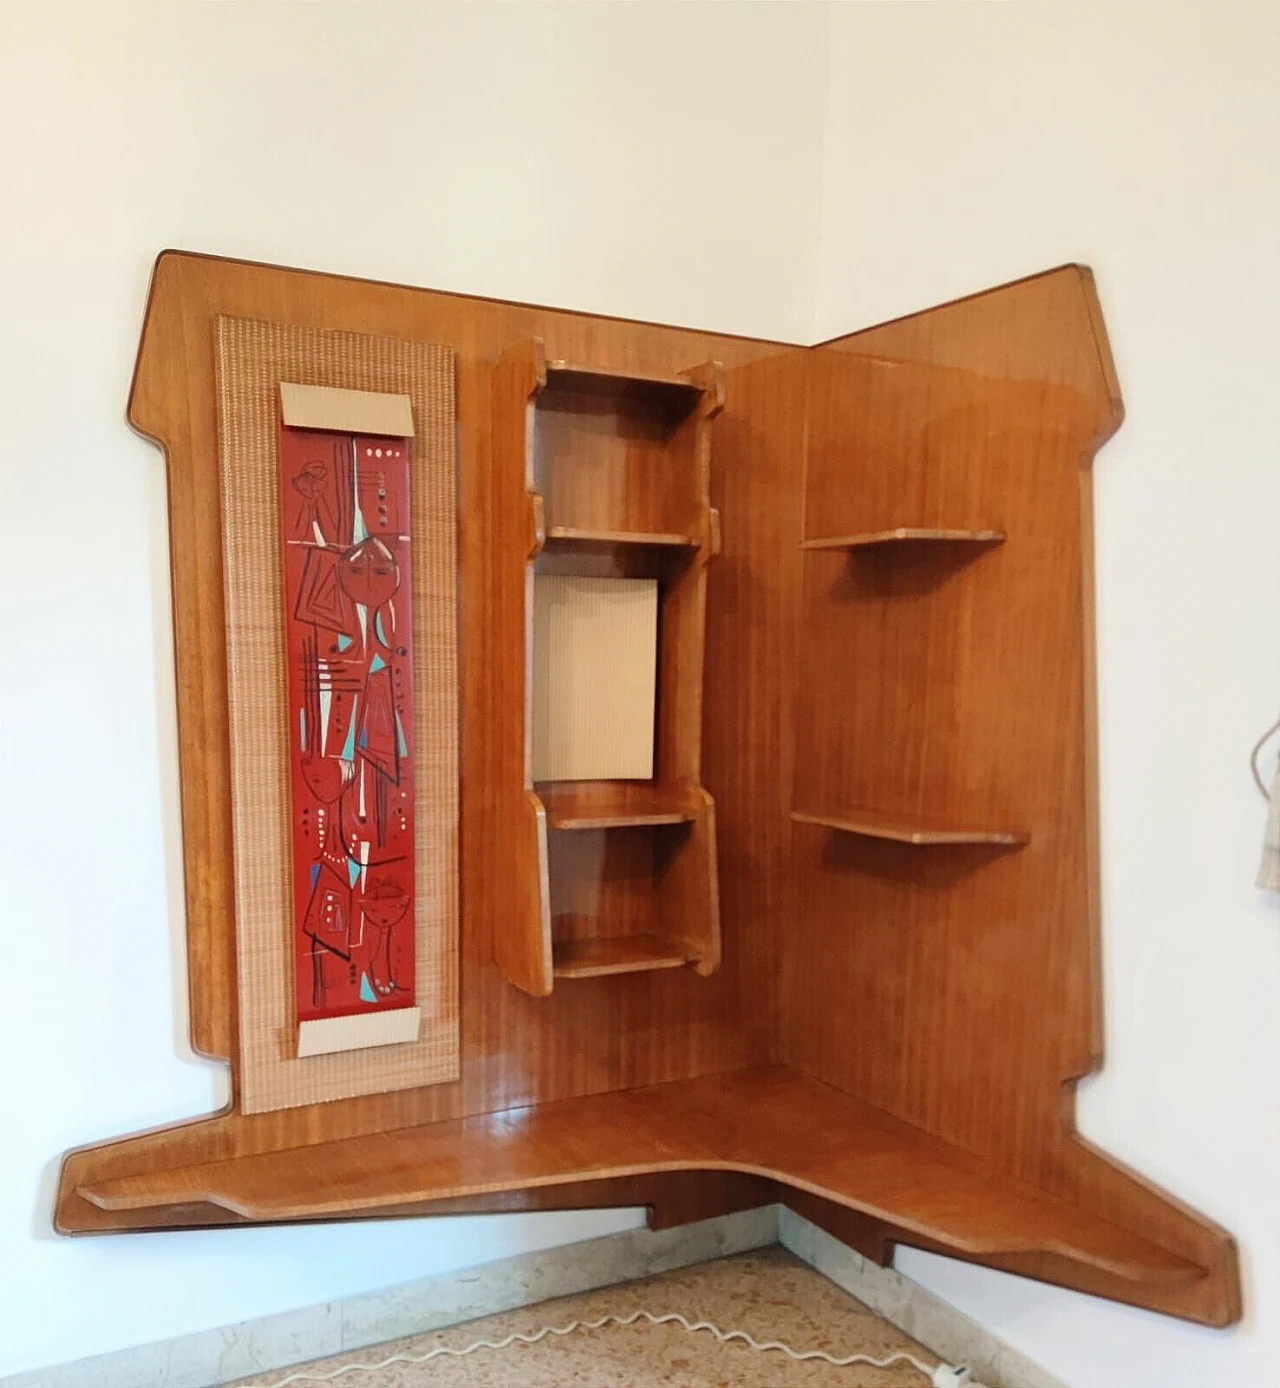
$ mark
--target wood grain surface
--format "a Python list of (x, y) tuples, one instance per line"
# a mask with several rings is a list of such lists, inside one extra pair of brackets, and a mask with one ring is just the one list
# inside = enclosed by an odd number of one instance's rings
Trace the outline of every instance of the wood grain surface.
[[(217, 312), (443, 342), (458, 351), (462, 690), (463, 1070), (460, 1082), (255, 1116), (237, 1111), (68, 1154), (54, 1221), (65, 1232), (602, 1203), (648, 1203), (669, 1221), (780, 1198), (883, 1261), (899, 1241), (1217, 1326), (1240, 1317), (1239, 1262), (1231, 1236), (1087, 1145), (1074, 1131), (1073, 1083), (1101, 1063), (1089, 467), (1123, 413), (1091, 277), (1073, 265), (810, 350), (170, 252), (158, 261), (129, 416), (164, 447), (169, 468), (193, 1042), (235, 1064), (225, 677), (210, 326)], [(519, 658), (532, 571), (657, 575), (669, 585), (719, 550), (704, 568), (705, 642), (697, 688), (698, 775), (679, 793), (628, 801), (615, 785), (537, 793), (513, 706), (527, 707), (528, 662)], [(711, 461), (706, 512), (693, 515), (665, 433), (709, 388), (696, 363), (723, 363), (707, 433)], [(605, 474), (630, 482), (584, 489), (582, 468), (539, 479), (534, 398), (554, 376), (565, 409), (545, 427), (585, 463), (582, 440), (606, 415)], [(718, 893), (723, 959), (706, 977), (680, 964), (711, 947), (673, 902)], [(594, 928), (589, 856), (613, 856), (617, 943)], [(851, 810), (907, 832), (908, 843), (791, 819), (794, 813), (849, 823)], [(973, 827), (1028, 842), (948, 841)], [(517, 914), (546, 910), (545, 930), (510, 929)], [(496, 476), (498, 456), (516, 459), (518, 486)], [(566, 900), (553, 951), (550, 895)], [(624, 947), (643, 971), (608, 972)]]

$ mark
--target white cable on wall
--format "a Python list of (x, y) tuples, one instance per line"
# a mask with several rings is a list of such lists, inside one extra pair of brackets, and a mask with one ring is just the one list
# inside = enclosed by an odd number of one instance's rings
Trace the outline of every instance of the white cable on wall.
[(515, 1343), (535, 1344), (549, 1336), (567, 1336), (579, 1331), (595, 1330), (615, 1325), (623, 1328), (641, 1321), (654, 1325), (677, 1324), (690, 1333), (711, 1333), (721, 1344), (739, 1340), (754, 1352), (776, 1352), (798, 1362), (819, 1360), (836, 1367), (861, 1366), (886, 1369), (906, 1362), (927, 1379), (932, 1388), (982, 1388), (963, 1366), (940, 1365), (934, 1370), (912, 1354), (899, 1351), (880, 1359), (859, 1353), (840, 1358), (820, 1349), (798, 1351), (779, 1341), (759, 1342), (743, 1330), (724, 1331), (709, 1321), (692, 1322), (679, 1313), (656, 1315), (642, 1308), (625, 1316), (610, 1314), (592, 1321), (575, 1321), (562, 1327), (546, 1326), (531, 1334), (515, 1332), (498, 1341), (480, 1339), (461, 1349), (440, 1345), (420, 1354), (397, 1353), (375, 1363), (347, 1363), (320, 1375), (303, 1369), (262, 1388), (285, 1388), (291, 1384), (330, 1383), (350, 1373), (372, 1372), (398, 1364), (422, 1364), (441, 1357), (463, 1358), (483, 1349), (502, 1350)]

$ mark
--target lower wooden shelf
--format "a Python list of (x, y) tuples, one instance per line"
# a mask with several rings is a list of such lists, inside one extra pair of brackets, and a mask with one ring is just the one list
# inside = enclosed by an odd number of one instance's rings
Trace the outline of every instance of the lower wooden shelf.
[(551, 526), (546, 529), (545, 541), (548, 546), (615, 546), (619, 545), (662, 548), (697, 548), (699, 541), (695, 536), (682, 532), (624, 531), (565, 526)]
[[(71, 1192), (95, 1213), (97, 1229), (160, 1223), (167, 1206), (175, 1224), (194, 1223), (208, 1206), (254, 1222), (349, 1217), (421, 1209), (422, 1203), (640, 1174), (692, 1170), (732, 1171), (765, 1177), (881, 1221), (894, 1240), (987, 1260), (1127, 1300), (1180, 1302), (1210, 1270), (1062, 1199), (982, 1169), (974, 1158), (791, 1068), (770, 1067), (578, 1098), (522, 1109), (517, 1123), (506, 1112), (227, 1158), (217, 1119), (207, 1123), (209, 1159), (156, 1169), (155, 1139), (139, 1138), (141, 1171), (104, 1177), (91, 1170), (95, 1156), (121, 1171), (121, 1146), (70, 1155), (64, 1168), (59, 1224), (67, 1233)], [(197, 1132), (178, 1130), (186, 1154), (200, 1150)]]
[(545, 809), (549, 827), (560, 830), (583, 830), (690, 823), (697, 817), (702, 803), (689, 789), (646, 782), (610, 781), (582, 782), (541, 782), (534, 788)]
[(696, 962), (697, 956), (685, 945), (651, 934), (557, 942), (553, 946), (553, 971), (555, 977), (569, 979), (677, 968)]
[(794, 811), (791, 816), (793, 822), (820, 826), (843, 833), (916, 845), (979, 844), (1010, 846), (1022, 846), (1030, 842), (1030, 835), (1022, 831), (964, 828), (942, 824), (922, 816), (905, 816), (869, 810), (853, 810), (833, 814), (802, 811)]

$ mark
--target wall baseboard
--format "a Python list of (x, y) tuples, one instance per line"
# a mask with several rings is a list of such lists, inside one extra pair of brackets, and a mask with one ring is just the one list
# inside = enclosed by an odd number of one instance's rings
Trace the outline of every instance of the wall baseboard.
[(946, 1302), (893, 1269), (877, 1265), (787, 1207), (779, 1206), (779, 1242), (797, 1257), (950, 1364), (967, 1364), (977, 1379), (989, 1388), (1069, 1388), (1059, 1379)]
[(778, 1243), (778, 1206), (768, 1206), (661, 1231), (631, 1230), (424, 1278), (384, 1289), (219, 1328), (0, 1378), (0, 1388), (206, 1388), (371, 1345), (430, 1331), (547, 1300), (649, 1276)]
[(951, 1363), (966, 1362), (989, 1388), (1066, 1388), (1061, 1382), (936, 1297), (894, 1271), (878, 1267), (788, 1208), (774, 1205), (662, 1231), (633, 1230), (420, 1279), (382, 1290), (1, 1378), (0, 1388), (206, 1388), (545, 1301), (781, 1243), (794, 1255)]

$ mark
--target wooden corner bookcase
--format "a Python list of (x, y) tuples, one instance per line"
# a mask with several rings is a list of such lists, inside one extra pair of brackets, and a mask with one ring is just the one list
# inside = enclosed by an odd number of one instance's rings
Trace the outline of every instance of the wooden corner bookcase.
[[(659, 1225), (781, 1200), (883, 1263), (900, 1242), (1219, 1327), (1240, 1317), (1239, 1260), (1230, 1235), (1085, 1143), (1074, 1128), (1074, 1084), (1102, 1064), (1092, 635), (1091, 462), (1123, 413), (1091, 274), (1073, 265), (809, 348), (170, 252), (156, 264), (128, 417), (165, 450), (169, 477), (192, 1044), (231, 1065), (233, 1097), (222, 1114), (67, 1154), (54, 1219), (64, 1233), (642, 1203)], [(224, 611), (218, 507), (213, 322), (220, 315), (440, 343), (457, 352), (461, 717), (461, 1074), (457, 1081), (251, 1114), (240, 1104)], [(531, 590), (539, 573), (657, 579), (659, 608), (654, 777), (645, 781), (535, 782), (530, 757)]]
[[(505, 351), (493, 368), (491, 485), (495, 538), (489, 558), (497, 640), (511, 678), (495, 716), (503, 725), (497, 832), (500, 856), (513, 865), (510, 902), (495, 924), (495, 956), (507, 980), (536, 997), (551, 993), (554, 980), (690, 966), (705, 976), (721, 963), (714, 801), (701, 784), (702, 696), (708, 563), (718, 547), (718, 518), (709, 501), (711, 421), (723, 406), (723, 374), (715, 362), (679, 375), (638, 375), (547, 360), (542, 340), (534, 339)], [(656, 579), (659, 591), (657, 719), (653, 779), (534, 782), (531, 743), (532, 584), (538, 574)]]

